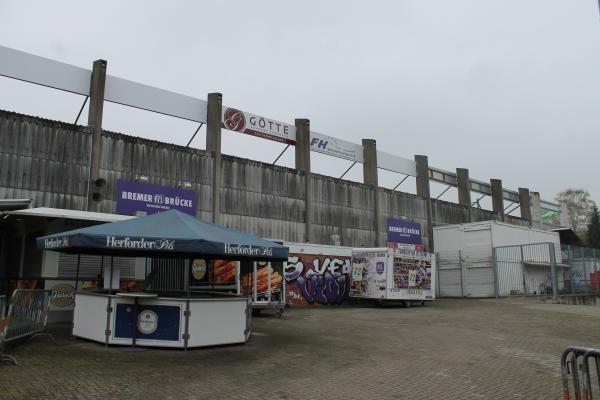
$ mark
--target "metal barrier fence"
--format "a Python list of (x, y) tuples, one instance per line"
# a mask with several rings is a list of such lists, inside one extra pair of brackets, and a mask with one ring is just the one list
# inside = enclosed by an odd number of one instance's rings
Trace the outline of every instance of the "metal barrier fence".
[(600, 294), (600, 261), (596, 256), (596, 249), (567, 246), (560, 247), (553, 243), (536, 243), (523, 245), (496, 247), (494, 253), (496, 276), (497, 296), (511, 296), (515, 295), (536, 296), (547, 296), (593, 294)]
[(32, 289), (16, 289), (12, 294), (8, 311), (3, 330), (0, 334), (0, 361), (8, 361), (16, 364), (14, 357), (4, 354), (4, 350), (7, 343), (20, 339), (37, 335), (43, 334), (45, 328), (50, 302), (50, 290)]
[[(4, 295), (0, 295), (0, 321), (2, 321), (5, 319), (7, 302), (7, 297)], [(0, 332), (2, 332), (3, 331), (2, 326), (1, 324), (0, 326)]]
[[(563, 400), (570, 400), (571, 388), (574, 395), (573, 399), (578, 400), (593, 400), (593, 392), (600, 393), (600, 349), (596, 349), (583, 347), (569, 347), (561, 354), (561, 370), (563, 389)], [(594, 375), (590, 370), (590, 358), (594, 359), (595, 373)], [(593, 375), (598, 390), (594, 390), (592, 379)], [(570, 374), (572, 378), (570, 382), (569, 378)]]
[(570, 267), (570, 272), (563, 293), (582, 294), (600, 294), (600, 250), (595, 249), (571, 246), (561, 246), (561, 254), (562, 258)]
[[(437, 252), (437, 296), (442, 297), (495, 297), (518, 296), (551, 296), (555, 297), (566, 295), (600, 295), (600, 250), (569, 246), (560, 246), (555, 243), (536, 243), (520, 245), (495, 247), (472, 247), (456, 251)], [(582, 296), (567, 296), (577, 300)]]

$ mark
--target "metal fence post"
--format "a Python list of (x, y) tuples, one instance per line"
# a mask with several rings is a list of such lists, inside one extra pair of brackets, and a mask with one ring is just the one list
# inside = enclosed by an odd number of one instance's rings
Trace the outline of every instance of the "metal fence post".
[(555, 248), (553, 243), (548, 243), (549, 254), (550, 258), (551, 274), (552, 284), (553, 300), (558, 300), (558, 281), (557, 276), (556, 259)]
[(498, 272), (497, 259), (496, 261), (497, 254), (495, 246), (494, 248), (493, 246), (492, 251), (493, 266), (494, 272), (494, 279), (495, 297), (498, 298), (499, 296), (499, 288), (498, 276)]
[(582, 289), (585, 288), (585, 283), (588, 279), (587, 278), (587, 274), (585, 258), (585, 250), (582, 246), (580, 249), (580, 250), (583, 271), (583, 282)]
[(573, 259), (572, 246), (568, 244), (568, 251), (569, 267), (570, 265), (569, 271), (571, 287), (571, 294), (573, 294), (575, 290), (574, 277), (574, 268)]
[(524, 296), (528, 296), (526, 284), (525, 267), (523, 245), (519, 245), (520, 251), (521, 264), (521, 268), (523, 284), (523, 292)]
[(462, 253), (460, 249), (458, 251), (460, 271), (460, 281), (461, 293), (461, 297), (465, 297), (464, 289), (464, 285), (463, 266)]
[[(436, 252), (436, 274), (435, 278), (436, 290), (436, 296), (440, 298), (440, 259), (439, 252)], [(284, 266), (284, 272), (285, 270), (285, 264)]]

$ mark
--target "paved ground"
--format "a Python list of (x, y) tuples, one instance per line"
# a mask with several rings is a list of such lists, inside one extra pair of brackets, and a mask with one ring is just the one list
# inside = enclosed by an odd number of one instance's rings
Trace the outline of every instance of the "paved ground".
[(254, 318), (253, 327), (255, 334), (247, 345), (223, 347), (185, 352), (174, 350), (152, 350), (145, 353), (128, 353), (81, 340), (68, 340), (67, 327), (52, 327), (60, 344), (55, 345), (45, 338), (39, 338), (11, 350), (20, 360), (20, 366), (0, 365), (0, 399), (362, 399), (561, 399), (559, 356), (563, 348), (571, 344), (600, 347), (600, 306), (562, 306), (538, 303), (534, 300), (495, 300), (438, 300), (432, 306), (406, 309), (363, 307), (292, 309), (281, 319), (270, 317)]

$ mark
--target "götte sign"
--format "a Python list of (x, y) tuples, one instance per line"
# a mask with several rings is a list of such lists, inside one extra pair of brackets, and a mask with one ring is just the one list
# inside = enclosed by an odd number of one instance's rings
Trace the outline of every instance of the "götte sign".
[(223, 107), (222, 112), (222, 121), (221, 126), (226, 129), (243, 133), (254, 136), (292, 145), (296, 142), (296, 127), (292, 125), (270, 119), (236, 109), (233, 108)]

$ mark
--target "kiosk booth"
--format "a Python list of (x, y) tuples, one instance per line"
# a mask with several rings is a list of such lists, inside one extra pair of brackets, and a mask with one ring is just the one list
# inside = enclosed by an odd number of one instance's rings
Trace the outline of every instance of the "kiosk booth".
[[(123, 221), (94, 226), (37, 238), (37, 244), (40, 249), (75, 254), (102, 255), (110, 260), (105, 268), (103, 289), (76, 291), (72, 335), (108, 344), (155, 346), (184, 348), (239, 343), (245, 343), (250, 335), (251, 312), (249, 298), (240, 295), (206, 290), (196, 291), (191, 288), (192, 272), (198, 273), (198, 260), (220, 260), (260, 262), (287, 261), (288, 248), (279, 244), (221, 226), (202, 221), (176, 210), (165, 212)], [(111, 260), (115, 257), (143, 257), (150, 261), (152, 272), (159, 274), (162, 268), (171, 269), (170, 278), (182, 283), (175, 291), (172, 285), (169, 290), (153, 290), (151, 285), (146, 284), (143, 291), (119, 291), (119, 272)]]

